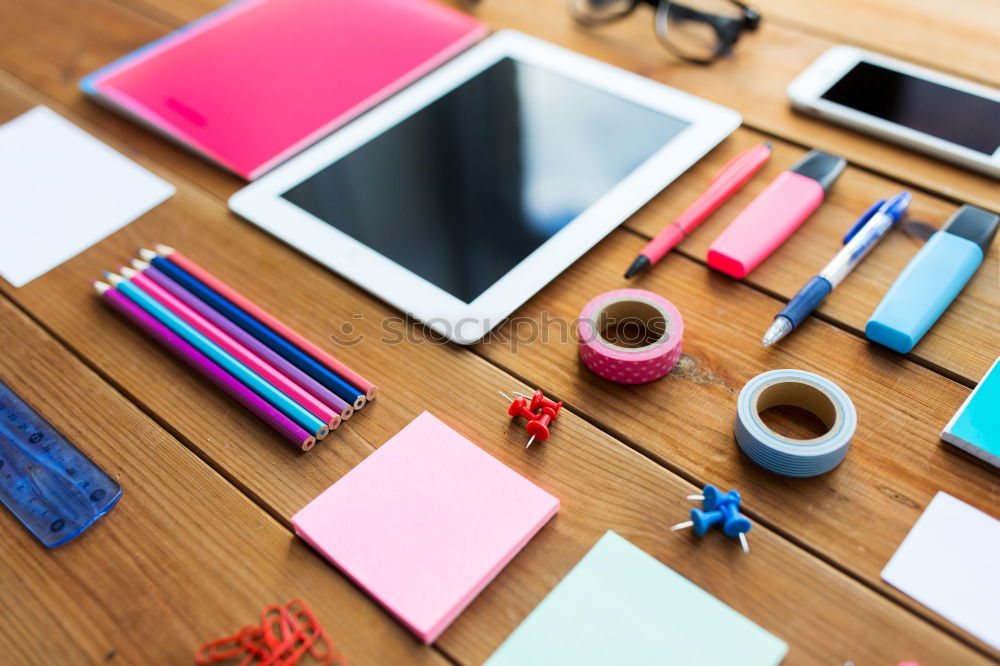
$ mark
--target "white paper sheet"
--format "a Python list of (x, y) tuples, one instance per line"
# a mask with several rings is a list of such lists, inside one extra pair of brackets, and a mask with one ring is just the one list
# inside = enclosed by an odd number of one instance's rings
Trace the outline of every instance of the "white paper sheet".
[(122, 155), (48, 108), (39, 106), (0, 126), (0, 275), (16, 287), (20, 287), (89, 247), (164, 201), (174, 193), (174, 187)]
[(981, 511), (943, 492), (938, 492), (881, 573), (884, 580), (929, 608), (994, 647), (1000, 650), (1000, 521)]

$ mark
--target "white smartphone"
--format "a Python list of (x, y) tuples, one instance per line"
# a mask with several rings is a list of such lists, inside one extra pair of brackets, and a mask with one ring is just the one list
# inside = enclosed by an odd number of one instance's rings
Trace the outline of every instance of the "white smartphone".
[(1000, 179), (1000, 90), (995, 89), (882, 55), (847, 46), (837, 46), (828, 50), (787, 86), (787, 92), (796, 110), (859, 130)]

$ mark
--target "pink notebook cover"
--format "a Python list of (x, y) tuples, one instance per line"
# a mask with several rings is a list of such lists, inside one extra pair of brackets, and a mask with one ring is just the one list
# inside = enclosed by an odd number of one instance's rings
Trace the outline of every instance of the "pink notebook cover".
[(500, 462), (425, 411), (411, 423), (291, 518), (297, 533), (387, 608), (426, 643), (432, 643), (556, 512), (560, 501)]
[(428, 0), (239, 0), (95, 72), (80, 82), (86, 92), (163, 132), (241, 176), (255, 178), (468, 47), (484, 35), (487, 27), (472, 17)]

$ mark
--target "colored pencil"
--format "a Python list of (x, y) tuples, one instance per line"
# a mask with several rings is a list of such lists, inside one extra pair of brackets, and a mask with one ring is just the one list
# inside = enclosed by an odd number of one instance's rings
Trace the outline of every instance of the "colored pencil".
[(216, 292), (169, 259), (144, 249), (139, 251), (143, 258), (219, 312), (301, 369), (339, 396), (353, 405), (356, 410), (361, 408), (367, 400), (363, 394), (297, 347)]
[(353, 408), (338, 396), (327, 389), (301, 370), (206, 304), (153, 266), (138, 259), (133, 259), (131, 263), (134, 268), (148, 277), (229, 335), (289, 378), (311, 394), (321, 402), (339, 413), (342, 420), (348, 420), (353, 414)]
[(120, 271), (124, 277), (130, 280), (176, 315), (189, 324), (234, 357), (325, 423), (332, 430), (340, 424), (340, 415), (319, 401), (261, 358), (182, 302), (148, 277), (133, 269), (123, 266)]
[(246, 387), (219, 366), (171, 331), (119, 291), (104, 283), (94, 281), (94, 287), (104, 302), (153, 338), (198, 372), (248, 409), (302, 451), (308, 451), (315, 445), (316, 439), (294, 422)]
[(166, 257), (211, 288), (315, 358), (335, 373), (363, 391), (367, 400), (372, 400), (376, 397), (378, 390), (376, 386), (349, 367), (339, 361), (252, 302), (247, 299), (197, 264), (176, 250), (158, 243), (155, 250), (161, 255)]
[(329, 429), (321, 420), (263, 379), (165, 307), (137, 286), (120, 276), (109, 273), (106, 275), (115, 289), (121, 292), (151, 315), (177, 334), (283, 413), (319, 439), (325, 437)]

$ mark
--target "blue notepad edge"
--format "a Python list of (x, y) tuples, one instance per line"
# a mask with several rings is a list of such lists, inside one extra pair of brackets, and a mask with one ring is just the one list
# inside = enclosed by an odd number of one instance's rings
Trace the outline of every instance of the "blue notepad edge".
[(1000, 358), (998, 358), (942, 431), (940, 437), (944, 441), (964, 450), (996, 467), (1000, 468)]

